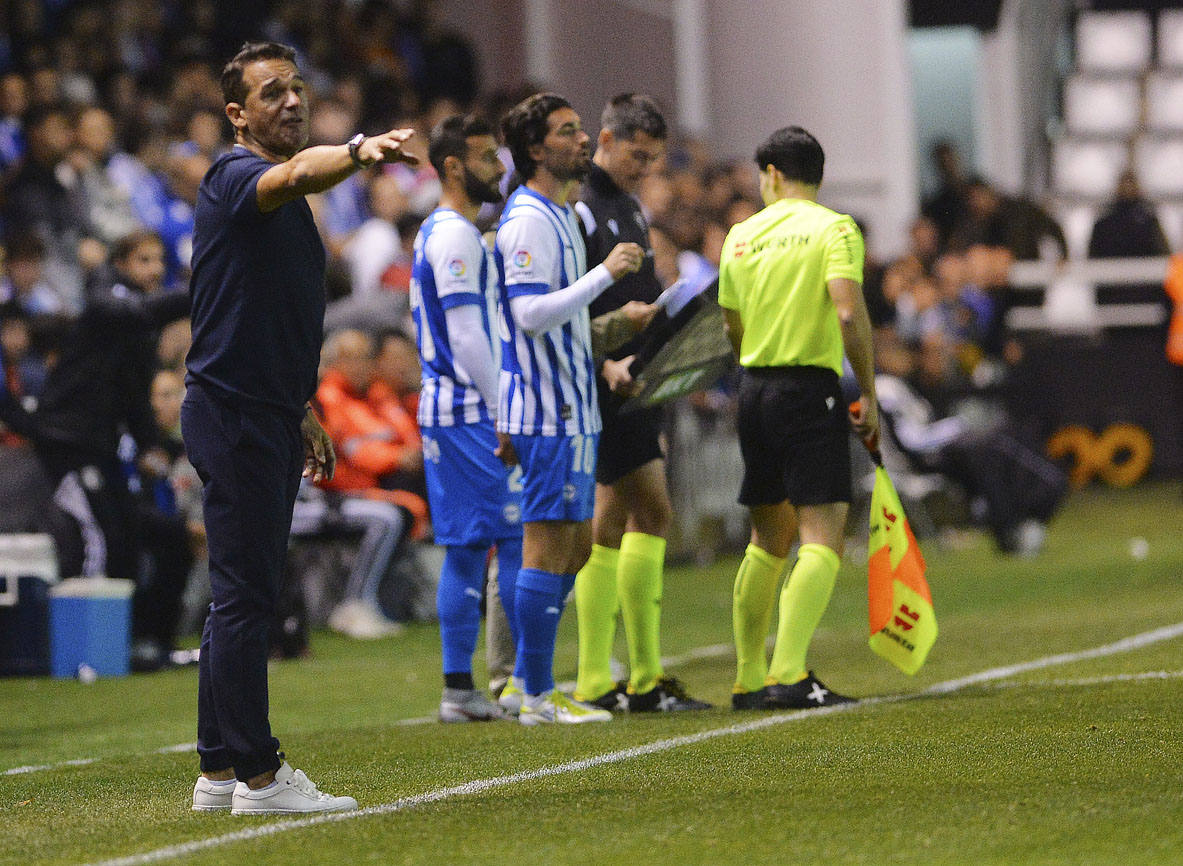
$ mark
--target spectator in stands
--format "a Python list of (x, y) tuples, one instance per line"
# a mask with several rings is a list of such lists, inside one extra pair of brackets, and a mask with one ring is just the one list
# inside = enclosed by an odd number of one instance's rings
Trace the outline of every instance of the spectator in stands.
[[(29, 315), (19, 305), (9, 302), (0, 304), (0, 356), (3, 360), (2, 379), (0, 385), (9, 399), (20, 401), (27, 396), (38, 394), (45, 377), (45, 370), (31, 350), (33, 341)], [(17, 439), (16, 435), (5, 431), (0, 423), (0, 441)]]
[(163, 246), (150, 232), (136, 232), (114, 244), (111, 261), (118, 279), (106, 293), (92, 297), (63, 340), (60, 359), (51, 371), (31, 421), (29, 435), (55, 487), (57, 504), (77, 521), (82, 543), (59, 547), (63, 574), (106, 574), (112, 577), (136, 580), (139, 559), (134, 506), (119, 456), (120, 440), (124, 430), (129, 432), (140, 455), (158, 454), (159, 436), (148, 397), (155, 364), (156, 331), (164, 324), (188, 314), (188, 297), (183, 293), (164, 293), (159, 290), (163, 271)]
[[(369, 216), (366, 194), (367, 173), (360, 171), (328, 190), (310, 197), (309, 202), (313, 208), (326, 250), (331, 259), (340, 259), (350, 239)], [(310, 145), (333, 144), (347, 140), (357, 129), (360, 121), (355, 111), (342, 101), (330, 99), (318, 102), (311, 111)]]
[(935, 222), (925, 216), (919, 216), (911, 224), (909, 230), (909, 243), (905, 253), (889, 264), (884, 270), (879, 291), (880, 297), (868, 298), (868, 308), (874, 326), (878, 329), (894, 327), (896, 320), (896, 309), (901, 297), (908, 293), (913, 282), (929, 271), (940, 250), (939, 231)]
[(370, 216), (357, 229), (344, 247), (344, 256), (349, 268), (352, 294), (357, 299), (373, 297), (382, 293), (382, 275), (390, 265), (404, 257), (396, 222), (407, 211), (408, 203), (396, 178), (390, 174), (378, 174), (370, 181), (368, 189), (368, 205)]
[(1089, 244), (1088, 254), (1090, 258), (1112, 258), (1146, 256), (1164, 256), (1170, 254), (1169, 246), (1151, 203), (1143, 197), (1135, 172), (1127, 168), (1120, 175), (1113, 200), (1094, 224)]
[(321, 494), (306, 488), (297, 502), (292, 533), (307, 536), (332, 525), (363, 533), (342, 602), (328, 619), (331, 628), (358, 639), (378, 638), (396, 633), (399, 628), (384, 617), (379, 605), (379, 589), (403, 550), (402, 542), (412, 523), (408, 514), (399, 504), (400, 497), (383, 489), (383, 479), (403, 471), (409, 451), (420, 455), (417, 446), (407, 448), (401, 433), (373, 410), (365, 398), (374, 378), (374, 342), (366, 333), (352, 329), (335, 332), (326, 339), (322, 357), (322, 375), (314, 400), (339, 458), (333, 479), (320, 482)]
[(4, 175), (8, 170), (19, 162), (25, 151), (25, 138), (23, 130), (23, 118), (29, 103), (27, 82), (19, 73), (9, 72), (0, 77), (0, 176)]
[(80, 184), (87, 221), (94, 231), (96, 237), (105, 244), (110, 244), (133, 231), (142, 227), (132, 211), (130, 197), (108, 170), (117, 148), (115, 123), (110, 113), (101, 107), (91, 106), (83, 109), (77, 115), (74, 126), (74, 145), (69, 157), (69, 164)]
[(398, 469), (382, 478), (380, 482), (385, 489), (409, 491), (426, 498), (421, 435), (417, 421), (421, 373), (416, 345), (406, 332), (396, 329), (387, 329), (380, 332), (375, 339), (376, 351), (373, 380), (367, 392), (367, 401), (376, 413), (387, 422), (396, 433), (396, 441), (403, 449)]
[[(409, 212), (400, 216), (396, 222), (396, 228), (400, 241), (400, 249), (398, 254), (381, 276), (381, 284), (384, 289), (395, 294), (396, 298), (409, 292), (414, 241), (423, 219), (418, 213)], [(401, 300), (395, 302), (401, 307)]]
[(989, 293), (970, 279), (969, 260), (964, 251), (948, 250), (940, 255), (934, 264), (933, 271), (947, 332), (959, 355), (963, 346), (969, 345), (981, 347), (988, 341), (995, 327), (997, 313), (995, 300)]
[(1001, 427), (975, 428), (956, 415), (939, 417), (928, 403), (903, 378), (912, 372), (912, 362), (907, 353), (885, 352), (879, 359), (883, 370), (875, 378), (884, 431), (918, 471), (941, 473), (964, 487), (971, 500), (971, 507), (991, 533), (999, 551), (1032, 557), (1042, 549), (1048, 524), (1068, 491), (1066, 475), (1052, 462)]
[(888, 302), (884, 294), (883, 286), (887, 265), (875, 254), (870, 244), (869, 231), (864, 220), (856, 219), (856, 224), (864, 237), (865, 251), (863, 291), (873, 329), (891, 324), (894, 319), (894, 306)]
[(200, 154), (212, 161), (228, 148), (223, 133), (224, 125), (222, 115), (208, 108), (199, 108), (190, 116), (186, 126), (187, 136), (186, 140), (177, 146), (177, 150), (183, 155), (187, 156)]
[(12, 303), (28, 316), (56, 314), (64, 311), (65, 306), (61, 293), (45, 280), (45, 244), (36, 234), (25, 234), (14, 237), (7, 246), (7, 274), (0, 278), (0, 303)]
[(211, 164), (209, 157), (202, 153), (186, 154), (182, 149), (170, 149), (166, 164), (166, 195), (160, 221), (155, 225), (150, 225), (160, 236), (165, 245), (166, 259), (166, 271), (165, 284), (171, 287), (187, 285), (192, 257), (194, 214), (200, 184)]
[(160, 129), (136, 129), (129, 147), (130, 152), (118, 151), (111, 155), (108, 165), (108, 175), (129, 199), (134, 216), (143, 227), (159, 226), (163, 220), (168, 197), (165, 176), (170, 140)]
[(174, 478), (187, 462), (180, 430), (180, 410), (185, 391), (183, 374), (176, 370), (160, 370), (153, 377), (150, 400), (159, 436), (159, 450), (141, 456), (134, 464), (138, 525), (146, 561), (138, 575), (138, 585), (133, 599), (131, 664), (134, 671), (149, 672), (167, 667), (175, 645), (186, 585), (198, 546), (188, 516), (179, 504)]
[(31, 108), (26, 116), (27, 154), (20, 167), (9, 180), (2, 218), (7, 232), (28, 231), (38, 236), (46, 247), (46, 277), (64, 294), (68, 307), (76, 309), (81, 305), (84, 266), (100, 265), (104, 249), (97, 254), (92, 246), (83, 247), (82, 242), (90, 232), (80, 184), (68, 188), (58, 176), (57, 169), (66, 157), (72, 142), (72, 128), (64, 111), (51, 105)]
[(960, 154), (955, 144), (951, 140), (943, 139), (934, 143), (930, 151), (930, 157), (938, 175), (938, 185), (935, 191), (924, 199), (920, 211), (924, 218), (931, 221), (936, 229), (938, 245), (943, 248), (948, 244), (953, 234), (967, 219), (969, 210), (967, 181), (964, 171)]
[(967, 219), (958, 232), (958, 240), (966, 244), (976, 243), (1008, 249), (1016, 260), (1035, 260), (1048, 257), (1067, 258), (1067, 244), (1061, 227), (1044, 209), (1029, 199), (1003, 195), (983, 179), (974, 177), (968, 183), (966, 189), (968, 208)]
[(19, 402), (25, 394), (23, 366), (30, 343), (27, 317), (17, 308), (10, 304), (0, 305), (0, 532), (12, 533), (49, 531), (48, 522), (54, 514), (51, 505), (52, 490), (45, 473), (28, 442), (5, 424), (17, 413), (23, 418)]

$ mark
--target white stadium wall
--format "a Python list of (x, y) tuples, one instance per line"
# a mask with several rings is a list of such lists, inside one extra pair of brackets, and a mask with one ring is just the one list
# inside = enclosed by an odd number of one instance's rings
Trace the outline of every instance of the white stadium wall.
[(918, 199), (916, 143), (906, 1), (900, 0), (466, 0), (438, 4), (441, 19), (473, 39), (490, 89), (532, 79), (567, 95), (594, 131), (604, 98), (623, 89), (648, 91), (663, 100), (676, 127), (703, 135), (718, 155), (749, 159), (760, 139), (779, 125), (798, 123), (816, 133), (829, 155), (823, 201), (869, 222), (873, 249), (882, 257), (901, 251)]

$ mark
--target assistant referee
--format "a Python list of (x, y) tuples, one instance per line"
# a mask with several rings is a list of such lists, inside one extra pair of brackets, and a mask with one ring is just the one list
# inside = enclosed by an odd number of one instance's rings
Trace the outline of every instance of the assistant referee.
[[(739, 399), (739, 436), (745, 471), (738, 501), (751, 511), (752, 536), (735, 580), (733, 618), (738, 667), (732, 698), (733, 709), (805, 709), (853, 701), (826, 688), (805, 666), (806, 651), (832, 593), (840, 563), (844, 527), (851, 494), (849, 435), (851, 424), (863, 439), (877, 435), (878, 419), (870, 323), (862, 291), (864, 243), (853, 219), (816, 203), (824, 165), (824, 152), (812, 134), (796, 126), (776, 130), (755, 152), (765, 209), (731, 229), (721, 255), (719, 297), (730, 341), (743, 370)], [(798, 531), (801, 539), (797, 560), (781, 591), (779, 621), (771, 665), (767, 662), (764, 648), (781, 575)], [(844, 353), (851, 363), (862, 394), (860, 407), (848, 414), (839, 384)]]

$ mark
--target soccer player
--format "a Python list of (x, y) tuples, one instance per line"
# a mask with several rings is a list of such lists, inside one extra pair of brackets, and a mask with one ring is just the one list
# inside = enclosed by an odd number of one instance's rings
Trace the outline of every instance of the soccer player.
[(506, 717), (504, 711), (473, 686), (472, 661), (478, 634), (487, 553), (496, 544), (502, 593), (508, 621), (513, 624), (514, 587), (521, 560), (520, 470), (509, 468), (516, 460), (508, 435), (495, 432), (494, 421), (497, 410), (500, 344), (496, 334), (498, 285), (495, 262), (474, 222), (481, 204), (501, 201), (499, 185), (505, 171), (491, 127), (479, 118), (453, 115), (440, 122), (430, 134), (429, 158), (441, 181), (440, 206), (423, 222), (415, 242), (410, 292), (422, 372), (418, 418), (423, 440), (426, 479), (436, 541), (447, 547), (437, 593), (445, 684), (438, 716), (442, 722), (484, 721)]
[[(764, 209), (731, 229), (722, 250), (719, 292), (729, 338), (743, 370), (739, 396), (738, 432), (745, 468), (739, 500), (751, 510), (752, 535), (733, 588), (733, 622), (738, 665), (732, 708), (815, 708), (853, 701), (826, 688), (805, 666), (806, 652), (829, 601), (838, 571), (851, 489), (849, 440), (850, 424), (865, 439), (877, 434), (878, 419), (870, 325), (861, 285), (865, 245), (853, 219), (817, 204), (825, 155), (816, 138), (795, 125), (775, 131), (755, 152)], [(801, 543), (795, 564), (781, 591), (776, 642), (770, 666), (765, 655), (765, 642), (786, 558), (798, 533)], [(838, 383), (846, 353), (862, 393), (859, 407), (848, 412)]]
[[(599, 406), (604, 426), (598, 448), (592, 554), (576, 578), (575, 595), (579, 629), (579, 670), (575, 698), (608, 709), (634, 712), (706, 709), (711, 705), (691, 698), (676, 679), (664, 676), (660, 658), (660, 621), (664, 557), (671, 514), (660, 435), (663, 409), (656, 407), (623, 413), (604, 375), (597, 376)], [(624, 276), (591, 303), (590, 314), (595, 317), (622, 307), (632, 299), (653, 303), (662, 290), (654, 269), (647, 222), (633, 194), (665, 150), (666, 124), (655, 101), (646, 95), (624, 94), (613, 99), (603, 110), (593, 163), (579, 203), (574, 205), (587, 233), (588, 266), (602, 261), (616, 243), (629, 240), (648, 251), (638, 272)], [(614, 683), (610, 666), (618, 610), (622, 613), (629, 650), (630, 676), (626, 689)], [(635, 341), (612, 353), (612, 359), (623, 359), (635, 351)]]
[(585, 247), (568, 197), (590, 169), (589, 136), (581, 129), (580, 118), (565, 99), (552, 93), (539, 93), (514, 106), (502, 120), (502, 131), (523, 184), (510, 195), (497, 234), (495, 254), (502, 277), (501, 305), (503, 346), (497, 430), (510, 434), (523, 470), (523, 554), (514, 601), (517, 631), (517, 664), (522, 667), (525, 691), (519, 719), (525, 725), (606, 721), (611, 713), (569, 699), (553, 687), (553, 656), (557, 626), (577, 573), (590, 553), (596, 447), (601, 424), (597, 405), (588, 304), (617, 279), (638, 269), (645, 253), (637, 243), (618, 243), (599, 265), (587, 271)]

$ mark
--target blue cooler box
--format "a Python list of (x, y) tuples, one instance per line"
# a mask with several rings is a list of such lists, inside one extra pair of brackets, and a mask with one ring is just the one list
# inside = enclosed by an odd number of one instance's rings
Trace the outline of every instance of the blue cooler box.
[(98, 676), (126, 676), (130, 671), (130, 653), (131, 607), (134, 582), (127, 580), (114, 580), (101, 577), (67, 579), (50, 591), (50, 640), (51, 658), (50, 673), (57, 678), (73, 678), (85, 667)]
[(50, 536), (38, 534), (0, 534), (0, 676), (10, 675), (23, 676), (48, 674), (50, 667), (49, 630), (49, 590), (58, 580), (56, 553)]

